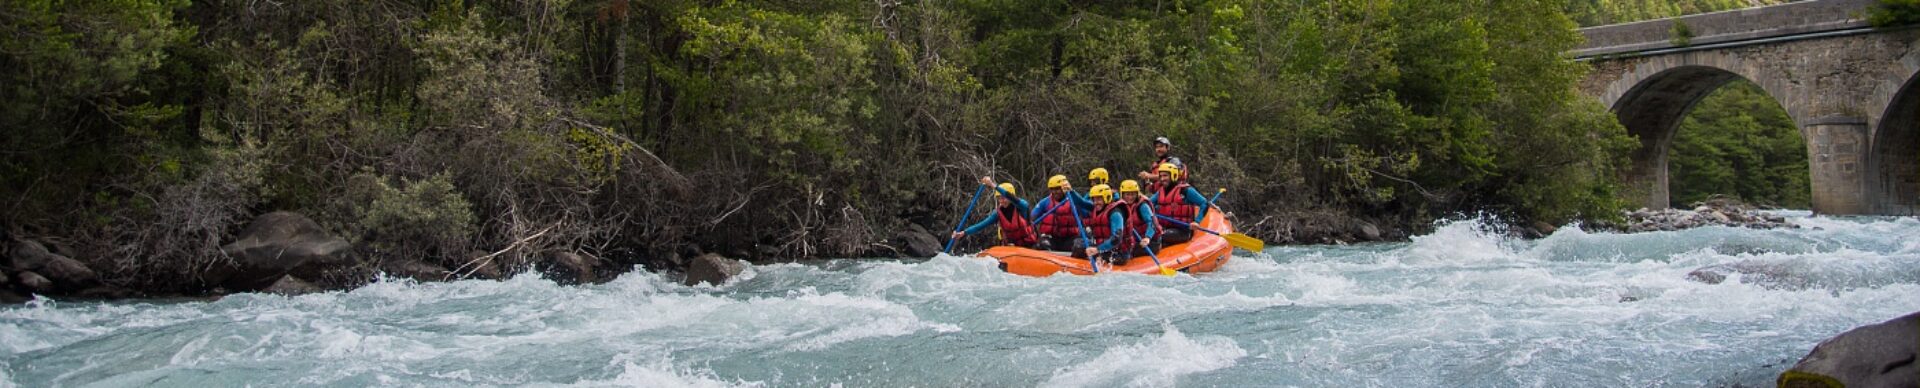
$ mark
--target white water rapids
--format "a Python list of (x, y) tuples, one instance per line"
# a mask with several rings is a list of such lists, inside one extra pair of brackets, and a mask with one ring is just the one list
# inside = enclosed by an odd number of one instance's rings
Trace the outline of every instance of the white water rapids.
[[(529, 274), (508, 280), (418, 284), (390, 280), (352, 291), (289, 297), (247, 294), (206, 302), (31, 303), (0, 308), (0, 386), (741, 386), (1729, 386), (1765, 386), (1819, 341), (1848, 329), (1920, 310), (1920, 220), (1909, 218), (1791, 217), (1802, 229), (1756, 230), (1717, 227), (1643, 234), (1599, 234), (1566, 227), (1543, 240), (1508, 239), (1476, 221), (1453, 222), (1408, 243), (1274, 248), (1260, 254), (1241, 252), (1218, 273), (1172, 277), (1117, 275), (1033, 279), (1000, 273), (989, 260), (947, 256), (930, 259), (872, 259), (755, 266), (726, 286), (684, 287), (660, 275), (636, 272), (602, 285), (562, 286)], [(1718, 285), (1686, 280), (1688, 271), (1716, 263), (1766, 269), (1767, 275), (1735, 275)]]

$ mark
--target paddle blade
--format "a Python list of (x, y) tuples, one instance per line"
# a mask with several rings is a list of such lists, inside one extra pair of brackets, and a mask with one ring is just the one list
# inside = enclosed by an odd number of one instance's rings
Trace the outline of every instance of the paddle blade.
[(1172, 269), (1168, 268), (1164, 267), (1160, 267), (1160, 273), (1166, 276), (1170, 277), (1175, 276), (1176, 272)]
[(1265, 242), (1251, 236), (1239, 233), (1230, 233), (1223, 236), (1234, 247), (1256, 252), (1260, 252), (1264, 250)]

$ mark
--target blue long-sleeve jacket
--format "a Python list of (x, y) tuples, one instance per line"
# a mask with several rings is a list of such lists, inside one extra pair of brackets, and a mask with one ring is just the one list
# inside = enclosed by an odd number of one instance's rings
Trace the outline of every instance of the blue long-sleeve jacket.
[[(1191, 186), (1187, 186), (1182, 192), (1182, 202), (1199, 207), (1195, 217), (1195, 222), (1205, 219), (1206, 213), (1210, 210), (1211, 206), (1207, 199)], [(1148, 201), (1157, 203), (1159, 193), (1154, 193)]]
[[(1124, 236), (1118, 235), (1112, 236), (1096, 247), (1101, 252), (1113, 250), (1120, 238), (1136, 239), (1141, 238), (1153, 238), (1157, 232), (1156, 222), (1145, 222), (1146, 231), (1139, 231), (1140, 235), (1136, 237), (1129, 232)], [(1126, 219), (1122, 212), (1115, 211), (1109, 215), (1110, 230), (1122, 234), (1126, 226)], [(1150, 203), (1142, 203), (1137, 205), (1136, 214), (1145, 217), (1153, 217), (1153, 209)]]
[[(1074, 204), (1065, 206), (1072, 206), (1076, 207), (1076, 214), (1083, 218), (1090, 216), (1090, 212), (1094, 205), (1091, 201), (1077, 192), (1069, 191), (1065, 196)], [(1029, 217), (1029, 221), (1037, 221), (1048, 212), (1052, 211), (1056, 203), (1050, 196), (1046, 196), (1039, 202), (1038, 206), (1032, 208)]]
[[(1000, 221), (1001, 213), (997, 208), (990, 212), (991, 216), (985, 218), (980, 222), (966, 228), (964, 231), (967, 235), (972, 235), (989, 226), (997, 224)], [(1001, 189), (995, 188), (1001, 195), (1011, 199), (1016, 210), (1022, 214), (1026, 214), (1030, 212), (1030, 208), (1028, 204), (1025, 200), (1013, 196)]]

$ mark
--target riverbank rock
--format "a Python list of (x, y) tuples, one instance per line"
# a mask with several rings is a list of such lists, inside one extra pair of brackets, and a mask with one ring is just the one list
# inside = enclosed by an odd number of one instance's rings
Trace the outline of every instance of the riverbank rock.
[(392, 259), (384, 262), (380, 265), (380, 270), (391, 276), (406, 278), (424, 282), (429, 281), (443, 281), (451, 278), (451, 272), (442, 266), (418, 260), (408, 259)]
[(1856, 328), (1819, 343), (1811, 352), (1791, 368), (1779, 376), (1777, 382), (1779, 387), (1920, 387), (1920, 366), (1915, 359), (1920, 356), (1920, 312), (1880, 323)]
[(561, 284), (584, 284), (596, 282), (595, 262), (584, 256), (573, 252), (557, 251), (544, 254), (544, 262), (540, 267), (549, 279)]
[(269, 213), (256, 218), (242, 231), (238, 240), (223, 247), (222, 251), (234, 260), (231, 264), (210, 272), (205, 278), (211, 283), (223, 285), (235, 291), (260, 290), (270, 286), (288, 273), (310, 262), (335, 262), (342, 259), (350, 245), (343, 239), (329, 235), (313, 221), (299, 214), (285, 211)]
[(40, 294), (46, 294), (55, 291), (53, 282), (45, 277), (34, 272), (30, 271), (22, 271), (15, 275), (21, 287), (28, 292)]
[(943, 247), (942, 240), (935, 237), (923, 227), (917, 224), (909, 224), (909, 226), (896, 234), (892, 240), (894, 245), (899, 248), (902, 253), (910, 257), (931, 257), (939, 253)]
[(325, 292), (324, 289), (312, 283), (293, 276), (283, 276), (266, 288), (261, 291), (263, 292), (288, 296)]
[(15, 242), (10, 252), (11, 268), (16, 271), (32, 271), (50, 282), (52, 288), (41, 292), (69, 291), (82, 289), (98, 285), (99, 278), (96, 272), (79, 261), (50, 251), (42, 244), (29, 240), (20, 240)]
[(688, 266), (685, 275), (684, 284), (692, 286), (704, 283), (715, 285), (722, 285), (729, 279), (741, 273), (745, 267), (741, 262), (714, 254), (707, 254), (695, 258)]
[(1728, 198), (1717, 198), (1695, 204), (1691, 210), (1681, 209), (1661, 209), (1655, 210), (1644, 208), (1624, 213), (1625, 222), (1618, 224), (1596, 224), (1597, 227), (1633, 233), (1659, 231), (1668, 231), (1710, 226), (1744, 227), (1758, 229), (1795, 228), (1799, 226), (1786, 222), (1784, 217), (1762, 213), (1743, 203)]

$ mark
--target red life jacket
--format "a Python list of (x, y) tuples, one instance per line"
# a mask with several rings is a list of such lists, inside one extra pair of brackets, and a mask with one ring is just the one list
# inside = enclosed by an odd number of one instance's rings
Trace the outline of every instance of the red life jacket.
[[(1096, 245), (1107, 240), (1113, 233), (1109, 220), (1112, 211), (1120, 208), (1122, 203), (1115, 201), (1102, 206), (1097, 206), (1084, 221), (1084, 225), (1088, 228), (1090, 238), (1094, 240), (1092, 244)], [(1124, 230), (1120, 233), (1126, 233)]]
[(1154, 204), (1155, 211), (1161, 215), (1181, 221), (1176, 223), (1161, 219), (1161, 225), (1172, 226), (1178, 225), (1183, 227), (1187, 223), (1193, 222), (1198, 211), (1198, 207), (1184, 202), (1184, 190), (1190, 186), (1185, 183), (1176, 183), (1171, 185), (1160, 184), (1156, 185), (1157, 198)]
[[(1111, 238), (1118, 238), (1113, 251), (1125, 254), (1131, 251), (1137, 243), (1136, 233), (1143, 233), (1145, 226), (1137, 213), (1138, 205), (1122, 200), (1116, 200), (1098, 209), (1095, 213), (1087, 222), (1093, 242), (1089, 245), (1098, 245), (1106, 242)], [(1116, 211), (1120, 213), (1125, 221), (1123, 225), (1125, 229), (1118, 231), (1111, 230), (1110, 217)]]
[(1075, 205), (1062, 203), (1073, 201), (1067, 194), (1063, 194), (1059, 200), (1047, 204), (1054, 207), (1051, 212), (1043, 216), (1039, 223), (1038, 234), (1056, 237), (1076, 237), (1080, 235), (1077, 228), (1074, 209)]
[(1003, 241), (1011, 245), (1022, 246), (1032, 246), (1037, 242), (1037, 238), (1031, 231), (1025, 215), (1014, 206), (1004, 206), (999, 209), (1000, 216), (999, 224)]

